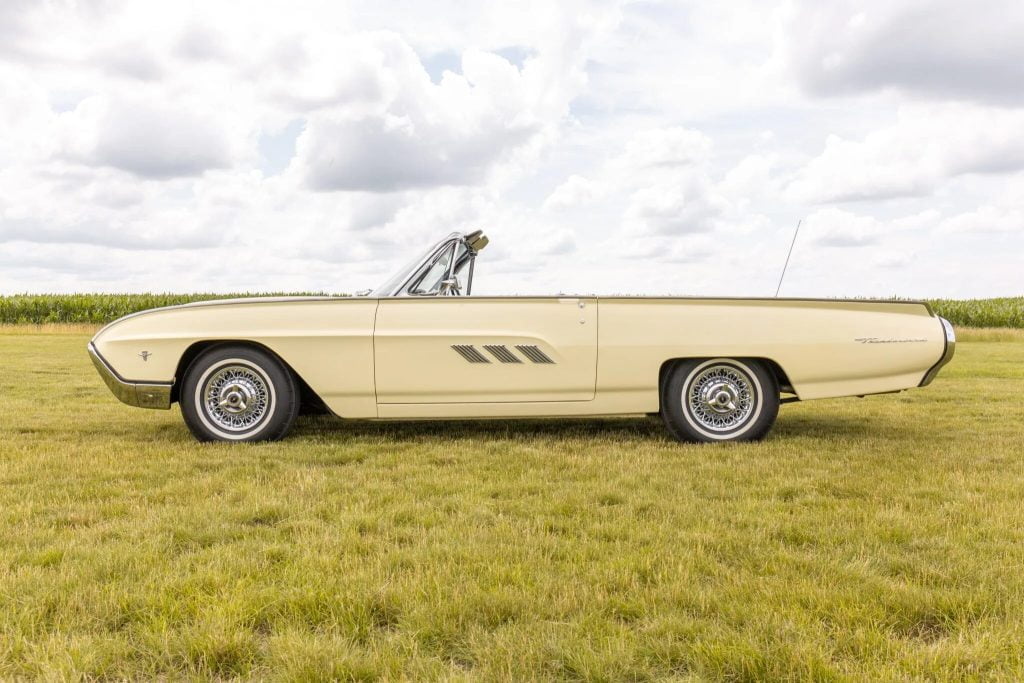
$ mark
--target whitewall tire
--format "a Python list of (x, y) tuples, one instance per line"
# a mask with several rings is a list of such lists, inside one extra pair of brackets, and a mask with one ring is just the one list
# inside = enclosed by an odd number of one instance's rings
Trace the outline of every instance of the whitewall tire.
[(678, 440), (692, 442), (716, 442), (751, 441), (763, 438), (771, 428), (777, 416), (779, 404), (779, 388), (775, 376), (762, 362), (746, 359), (714, 358), (710, 359), (692, 359), (677, 361), (667, 372), (662, 388), (662, 417), (671, 434)]
[(179, 394), (183, 418), (193, 435), (201, 441), (249, 442), (281, 439), (290, 428), (298, 412), (300, 399), (297, 383), (291, 372), (274, 355), (255, 347), (232, 344), (214, 346), (198, 356), (187, 369)]

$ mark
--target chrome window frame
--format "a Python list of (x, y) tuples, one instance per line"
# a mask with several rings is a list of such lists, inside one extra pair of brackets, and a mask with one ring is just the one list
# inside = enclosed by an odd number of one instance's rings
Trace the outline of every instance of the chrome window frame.
[[(400, 284), (389, 291), (374, 290), (369, 296), (378, 298), (401, 297), (429, 297), (458, 295), (449, 290), (424, 293), (412, 293), (411, 288), (420, 280), (435, 261), (443, 256), (448, 249), (455, 249), (445, 279), (451, 279), (457, 269), (459, 261), (457, 251), (460, 244), (464, 247), (470, 259), (465, 296), (470, 296), (472, 289), (472, 284), (475, 268), (475, 259), (479, 251), (487, 244), (487, 240), (480, 231), (467, 234), (456, 232), (451, 233), (427, 251), (424, 257), (415, 262), (414, 266), (407, 270), (407, 275), (399, 280)], [(393, 277), (388, 282), (397, 279)]]

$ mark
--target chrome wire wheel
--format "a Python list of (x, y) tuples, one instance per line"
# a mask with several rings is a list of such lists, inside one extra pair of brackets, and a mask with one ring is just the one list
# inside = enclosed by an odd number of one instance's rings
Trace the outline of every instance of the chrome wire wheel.
[(717, 362), (711, 362), (698, 367), (684, 386), (682, 400), (687, 409), (687, 416), (699, 430), (716, 434), (734, 433), (752, 420), (758, 410), (758, 392), (756, 380), (738, 364)]
[(230, 438), (250, 435), (260, 430), (274, 409), (275, 393), (272, 383), (258, 366), (244, 359), (229, 359), (210, 368), (203, 374), (196, 386), (196, 405), (200, 407), (199, 415), (209, 428)]
[(671, 435), (681, 442), (699, 443), (756, 441), (765, 437), (777, 417), (779, 405), (779, 381), (768, 361), (756, 359), (719, 357), (703, 359), (680, 359), (667, 368), (662, 380), (661, 415)]

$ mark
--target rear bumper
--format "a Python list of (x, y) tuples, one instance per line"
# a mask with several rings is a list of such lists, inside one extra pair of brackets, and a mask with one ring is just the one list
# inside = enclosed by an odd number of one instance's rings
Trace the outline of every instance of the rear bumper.
[(169, 409), (171, 405), (171, 395), (172, 383), (135, 382), (124, 379), (110, 366), (98, 351), (91, 341), (87, 347), (91, 359), (99, 374), (114, 396), (127, 405), (144, 408), (157, 409)]
[(939, 320), (943, 328), (945, 345), (943, 353), (938, 362), (929, 369), (919, 385), (921, 387), (926, 386), (931, 383), (940, 370), (953, 358), (955, 352), (956, 340), (954, 329), (949, 321), (940, 317)]

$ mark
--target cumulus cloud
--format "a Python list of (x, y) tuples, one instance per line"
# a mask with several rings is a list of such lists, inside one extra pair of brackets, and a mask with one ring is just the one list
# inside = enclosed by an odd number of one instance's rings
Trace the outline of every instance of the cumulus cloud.
[[(764, 226), (764, 217), (748, 209), (752, 200), (769, 190), (767, 177), (773, 162), (766, 157), (750, 155), (726, 172), (714, 168), (712, 139), (702, 131), (680, 127), (640, 130), (628, 141), (622, 153), (608, 162), (603, 183), (605, 187), (628, 191), (623, 218), (624, 234), (632, 236), (653, 236), (676, 238), (715, 231), (746, 232)], [(692, 247), (693, 239), (688, 239), (684, 254), (702, 253)], [(661, 250), (672, 251), (672, 243), (661, 240)]]
[(676, 126), (642, 131), (634, 135), (627, 145), (625, 151), (616, 161), (616, 165), (629, 169), (637, 170), (664, 167), (672, 167), (696, 164), (707, 160), (712, 150), (712, 140), (701, 131)]
[(831, 1), (798, 0), (789, 4), (784, 12), (777, 44), (805, 89), (814, 94), (829, 95), (894, 88), (921, 96), (1009, 104), (1024, 104), (1024, 40), (1024, 6), (1016, 0), (991, 0), (983, 5), (969, 6), (958, 0), (903, 0), (896, 2)]
[(867, 200), (930, 194), (942, 180), (969, 173), (998, 173), (1024, 169), (1024, 111), (998, 109), (964, 105), (909, 105), (899, 109), (896, 124), (870, 132), (861, 140), (851, 140), (835, 135), (828, 136), (823, 152), (800, 170), (786, 190), (794, 200), (814, 202)]
[(376, 61), (372, 68), (356, 70), (366, 76), (345, 84), (356, 96), (341, 97), (325, 93), (325, 109), (312, 114), (299, 142), (295, 164), (310, 187), (316, 190), (353, 190), (390, 191), (421, 187), (482, 183), (490, 167), (533, 139), (545, 125), (553, 124), (564, 111), (549, 110), (530, 68), (521, 71), (500, 55), (471, 49), (462, 54), (462, 73), (445, 72), (439, 83), (433, 83), (415, 52), (397, 34), (381, 33), (364, 38), (371, 43), (360, 52)]
[(937, 230), (939, 234), (946, 235), (960, 233), (982, 234), (987, 233), (1015, 233), (1024, 234), (1024, 210), (1020, 207), (999, 207), (987, 205), (972, 211), (950, 216), (938, 221)]
[(631, 195), (625, 217), (626, 225), (637, 235), (675, 235), (712, 231), (725, 209), (724, 200), (716, 194), (706, 178), (698, 174), (681, 174), (637, 190)]
[(802, 231), (807, 237), (808, 243), (828, 247), (861, 247), (877, 243), (882, 236), (883, 226), (877, 219), (830, 207), (815, 212), (805, 219)]
[(546, 210), (556, 211), (583, 205), (595, 199), (599, 190), (598, 184), (581, 175), (573, 174), (553, 190), (543, 203), (542, 208)]
[[(767, 30), (780, 8), (754, 0), (691, 4), (580, 0), (502, 4), (436, 0), (395, 8), (379, 3), (250, 4), (244, 13), (223, 3), (171, 4), (13, 1), (0, 3), (0, 254), (4, 289), (308, 289), (350, 291), (374, 284), (424, 244), (452, 230), (486, 229), (494, 240), (478, 270), (478, 292), (772, 293), (797, 218), (808, 216), (785, 286), (791, 294), (954, 294), (1019, 293), (1022, 248), (1020, 185), (1024, 169), (1018, 9), (1000, 0), (985, 11), (957, 12), (950, 0), (898, 2), (786, 3), (778, 36)], [(222, 268), (230, 260), (247, 264), (243, 271)], [(821, 206), (856, 200), (856, 207)]]
[(142, 44), (136, 43), (128, 43), (103, 48), (93, 57), (93, 63), (100, 68), (112, 75), (121, 76), (142, 81), (152, 81), (159, 80), (164, 74), (164, 67), (149, 48)]
[(95, 96), (82, 101), (75, 110), (61, 116), (65, 158), (93, 166), (118, 168), (144, 178), (169, 178), (198, 175), (207, 170), (226, 167), (232, 164), (231, 134), (210, 112), (202, 112), (174, 102), (128, 97), (109, 97)]

